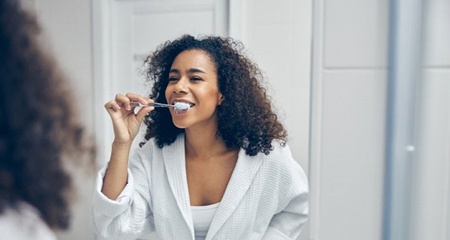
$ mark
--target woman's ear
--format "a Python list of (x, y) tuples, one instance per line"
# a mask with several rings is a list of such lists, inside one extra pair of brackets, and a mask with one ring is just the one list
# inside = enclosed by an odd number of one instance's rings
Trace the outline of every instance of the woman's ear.
[(221, 105), (224, 99), (224, 97), (221, 93), (220, 95), (218, 105)]

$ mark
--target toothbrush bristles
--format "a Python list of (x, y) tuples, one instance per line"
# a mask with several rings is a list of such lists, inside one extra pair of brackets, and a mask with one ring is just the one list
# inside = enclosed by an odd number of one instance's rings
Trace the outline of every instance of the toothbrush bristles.
[(186, 110), (190, 108), (190, 104), (189, 103), (181, 102), (175, 102), (174, 105), (174, 109), (180, 111)]

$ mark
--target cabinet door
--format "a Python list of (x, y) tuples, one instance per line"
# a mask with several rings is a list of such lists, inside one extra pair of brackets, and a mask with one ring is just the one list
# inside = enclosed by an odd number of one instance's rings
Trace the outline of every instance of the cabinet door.
[[(146, 85), (143, 73), (143, 63), (146, 57), (162, 43), (177, 38), (183, 34), (190, 34), (196, 36), (215, 34), (216, 35), (228, 36), (228, 0), (173, 0), (169, 1), (153, 0), (108, 0), (106, 1), (94, 1), (93, 5), (94, 11), (93, 19), (94, 27), (95, 72), (96, 106), (102, 106), (107, 101), (113, 98), (116, 93), (124, 93), (133, 92), (148, 95), (151, 86)], [(99, 144), (99, 161), (104, 162), (110, 152), (110, 144), (113, 138), (111, 124), (103, 109), (99, 107), (96, 118), (97, 136)], [(140, 142), (139, 138), (136, 143)]]
[(113, 82), (112, 94), (119, 92), (134, 92), (147, 93), (148, 89), (143, 88), (142, 83), (144, 78), (139, 75), (143, 62), (147, 56), (161, 44), (169, 40), (173, 40), (184, 34), (190, 34), (196, 36), (210, 34), (227, 35), (227, 10), (225, 1), (202, 0), (178, 1), (159, 1), (153, 0), (141, 1), (116, 1), (111, 4), (111, 22), (110, 27), (112, 60), (111, 65), (112, 78)]

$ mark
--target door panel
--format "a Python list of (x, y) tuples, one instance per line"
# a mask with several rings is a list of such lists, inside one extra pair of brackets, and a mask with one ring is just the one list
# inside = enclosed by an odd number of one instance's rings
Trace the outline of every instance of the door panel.
[[(159, 45), (168, 40), (172, 40), (184, 34), (190, 34), (196, 36), (215, 34), (224, 36), (228, 36), (228, 0), (159, 1), (155, 0), (110, 0), (108, 1), (94, 1), (93, 5), (94, 11), (101, 15), (94, 15), (94, 44), (98, 52), (95, 62), (97, 72), (95, 79), (100, 82), (96, 82), (96, 106), (102, 106), (107, 101), (113, 98), (118, 93), (124, 94), (131, 92), (148, 95), (150, 88), (145, 82), (145, 78), (142, 73), (144, 60)], [(96, 117), (97, 137), (99, 144), (99, 157), (100, 165), (106, 161), (110, 152), (110, 145), (113, 139), (112, 127), (109, 118), (103, 109), (98, 109), (100, 115)], [(139, 135), (134, 144), (138, 144), (142, 139)]]

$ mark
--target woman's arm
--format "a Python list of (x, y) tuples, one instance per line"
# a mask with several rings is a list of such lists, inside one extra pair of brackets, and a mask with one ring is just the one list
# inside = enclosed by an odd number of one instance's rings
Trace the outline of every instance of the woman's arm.
[(137, 101), (144, 105), (153, 101), (136, 94), (129, 94), (125, 95), (117, 94), (114, 100), (109, 101), (104, 106), (111, 118), (114, 131), (114, 141), (112, 145), (111, 157), (106, 171), (102, 188), (102, 193), (111, 200), (115, 200), (123, 190), (127, 182), (127, 178), (128, 160), (131, 146), (134, 139), (139, 131), (144, 116), (149, 112), (153, 110), (153, 107), (148, 106), (142, 107), (135, 115), (134, 109), (130, 104), (131, 101)]
[(127, 171), (128, 167), (128, 161), (131, 145), (131, 143), (118, 143), (114, 142), (112, 145), (111, 156), (106, 171), (103, 181), (101, 192), (107, 197), (112, 200), (116, 200), (119, 195), (125, 187), (127, 183), (128, 175)]
[[(130, 104), (131, 101), (137, 101), (144, 105), (153, 101), (136, 94), (131, 94), (123, 95), (117, 94), (114, 100), (107, 102), (104, 106), (111, 118), (114, 131), (114, 140), (112, 145), (111, 156), (106, 168), (100, 171), (97, 179), (93, 202), (93, 225), (99, 239), (135, 239), (144, 233), (154, 229), (152, 213), (150, 206), (151, 199), (150, 198), (146, 168), (143, 163), (142, 158), (151, 157), (138, 153), (130, 162), (130, 168), (128, 167), (129, 163), (129, 155), (132, 143), (138, 132), (143, 119), (146, 114), (154, 109), (153, 107), (145, 106), (135, 113), (134, 109)], [(140, 184), (134, 184), (136, 180)], [(147, 163), (150, 159), (145, 159)]]
[(150, 178), (149, 173), (151, 168), (149, 164), (151, 160), (152, 145), (150, 142), (136, 151), (136, 153), (130, 161), (130, 165), (127, 174), (127, 183), (119, 195), (115, 200), (111, 200), (100, 191), (104, 185), (103, 181), (106, 169), (102, 169), (99, 173), (96, 182), (96, 186), (93, 198), (93, 223), (94, 229), (97, 235), (98, 239), (135, 239), (155, 230), (152, 207), (152, 200), (150, 192)]
[(263, 238), (264, 240), (275, 239), (290, 239), (295, 240), (300, 234), (302, 229), (308, 218), (309, 208), (309, 186), (307, 176), (299, 164), (295, 160), (291, 158), (290, 150), (287, 146), (283, 151), (289, 155), (290, 160), (284, 162), (286, 163), (283, 167), (286, 174), (283, 176), (290, 176), (281, 180), (283, 186), (289, 186), (287, 192), (283, 192), (280, 197), (279, 208), (279, 212), (272, 217), (268, 228)]
[(273, 217), (265, 234), (263, 238), (265, 240), (279, 239), (294, 240), (298, 237), (302, 229), (308, 218), (308, 210), (309, 212), (308, 203), (308, 196), (307, 191), (292, 198), (288, 205), (281, 212), (277, 214)]

